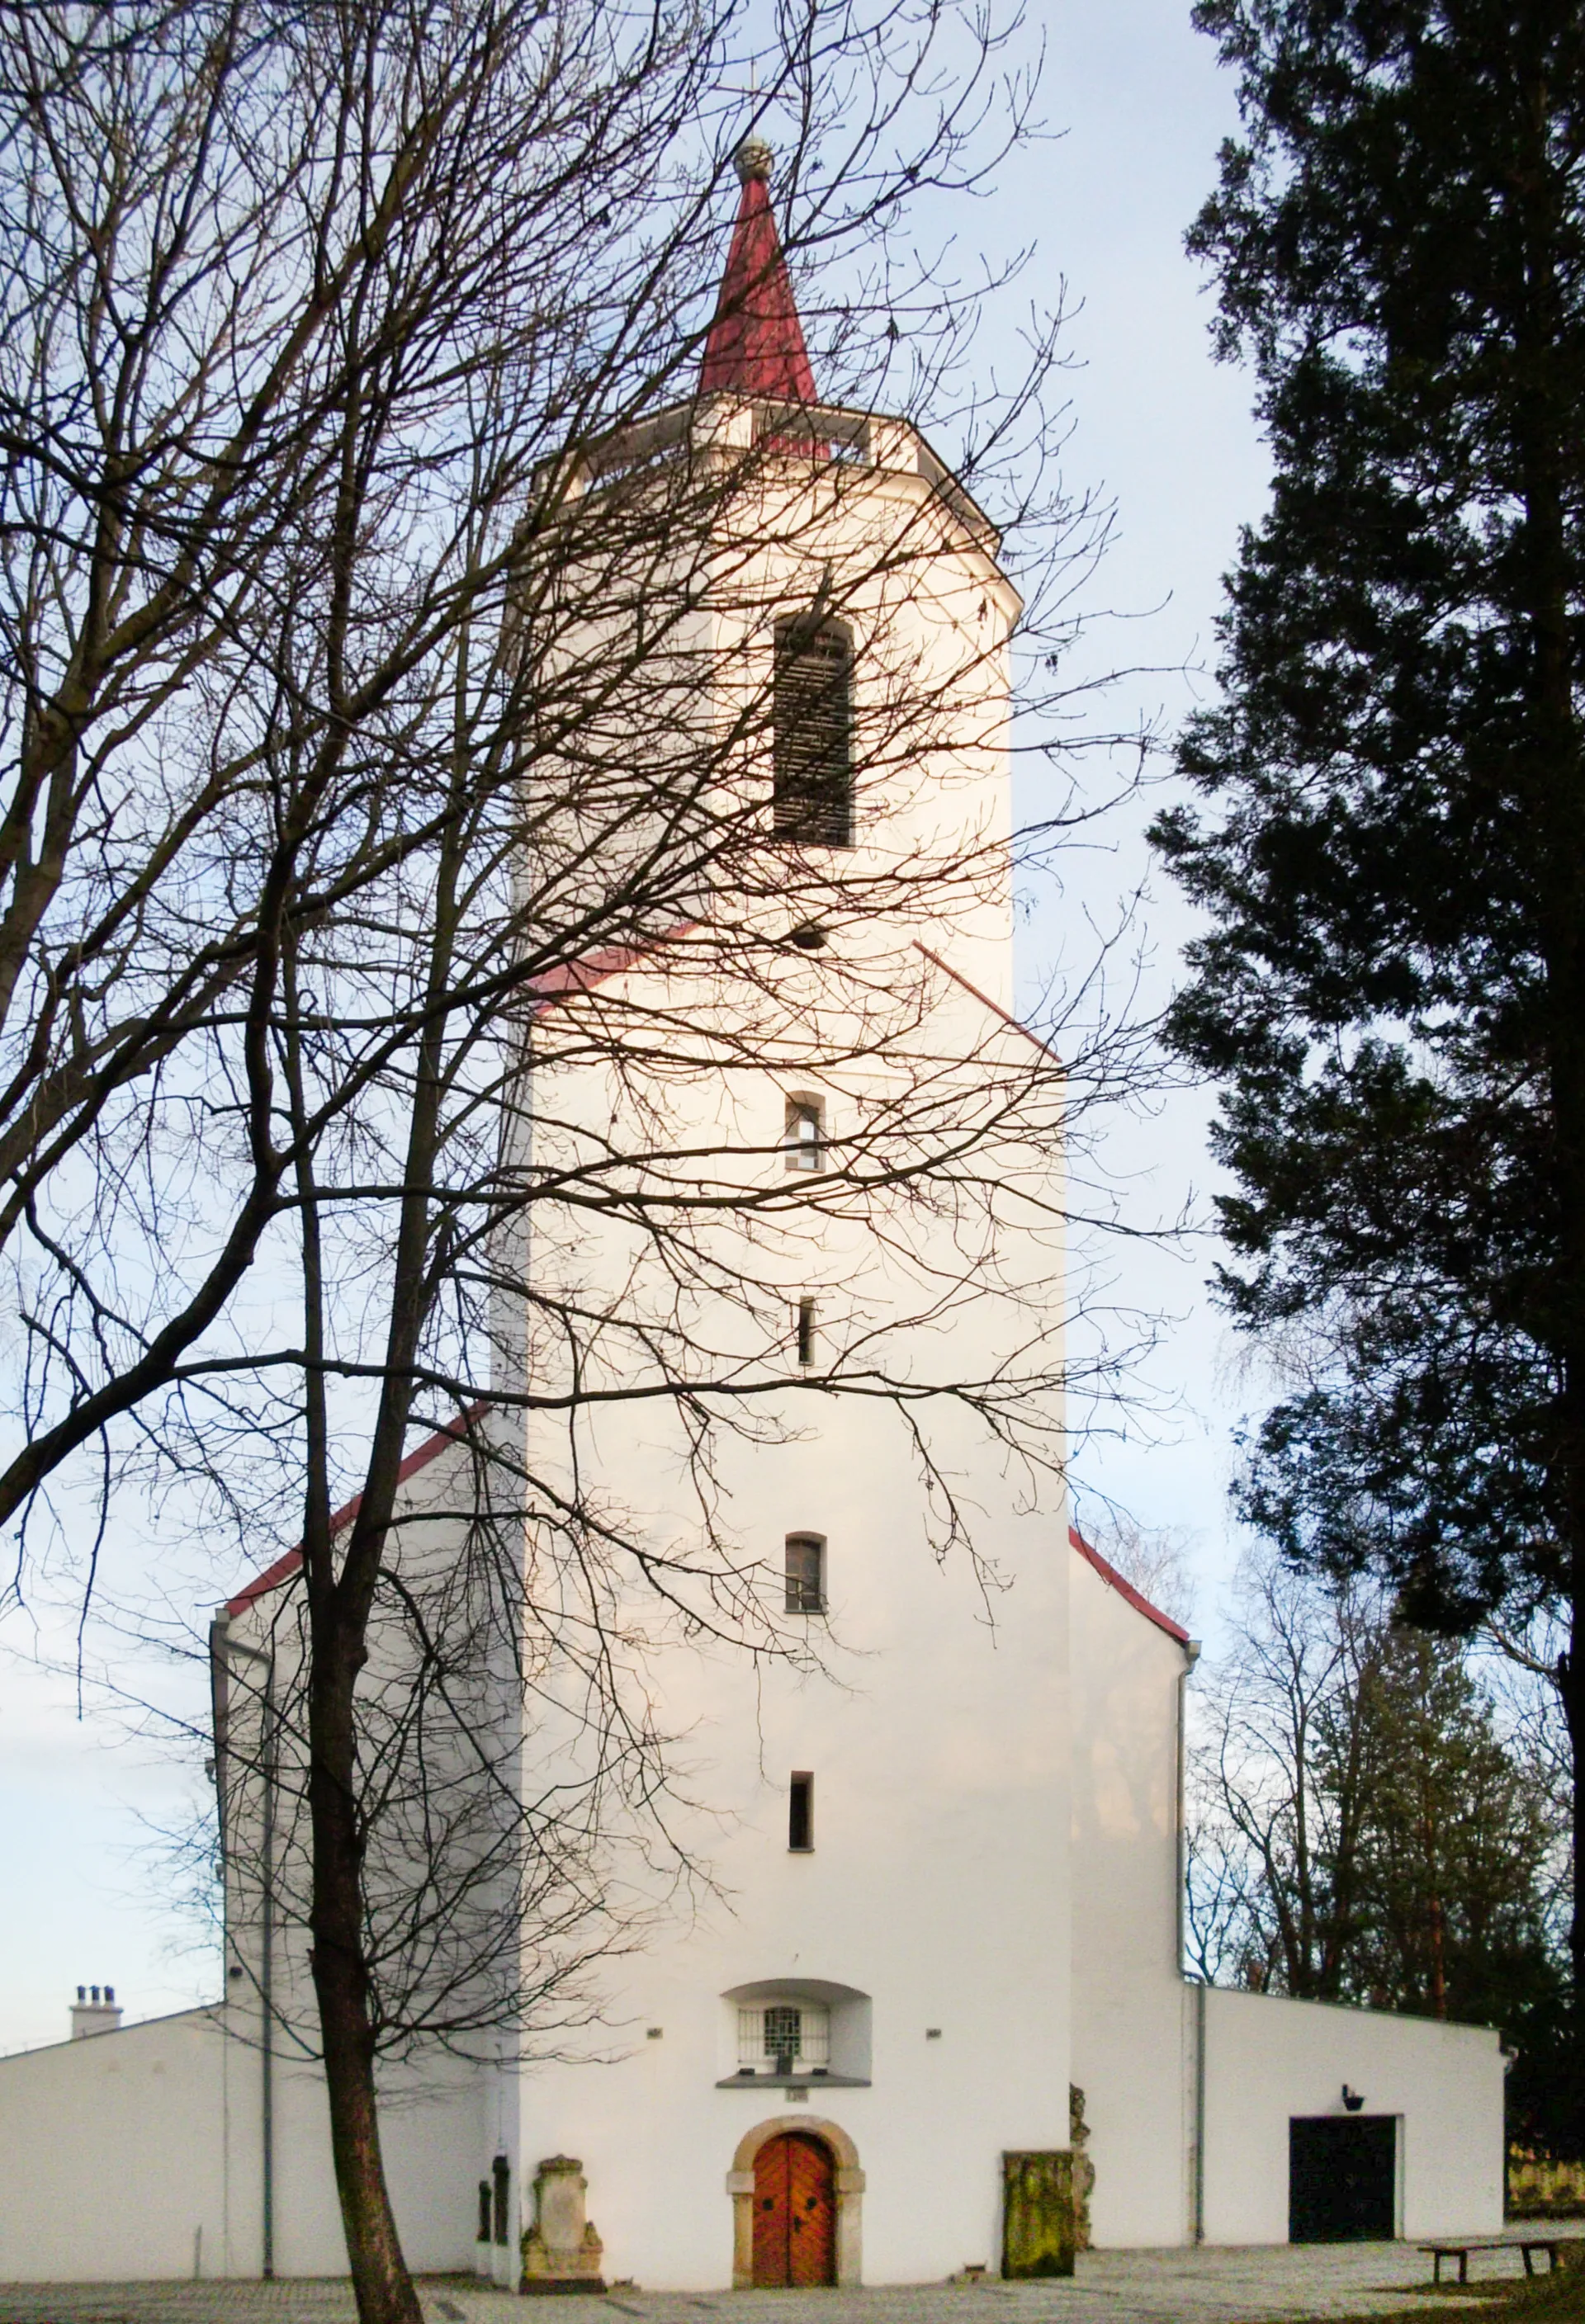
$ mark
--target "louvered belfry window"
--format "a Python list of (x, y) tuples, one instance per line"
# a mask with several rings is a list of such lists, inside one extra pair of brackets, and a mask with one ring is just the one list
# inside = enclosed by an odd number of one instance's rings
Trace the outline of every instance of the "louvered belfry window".
[(830, 622), (812, 626), (807, 617), (792, 617), (776, 623), (774, 687), (774, 827), (777, 835), (815, 845), (847, 847), (852, 844), (851, 635), (843, 625)]

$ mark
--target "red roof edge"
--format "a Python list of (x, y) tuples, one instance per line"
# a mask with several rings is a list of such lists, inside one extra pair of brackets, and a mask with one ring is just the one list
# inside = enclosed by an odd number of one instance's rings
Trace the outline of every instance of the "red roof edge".
[[(396, 1475), (399, 1486), (425, 1468), (450, 1445), (466, 1435), (488, 1408), (488, 1399), (480, 1400), (430, 1437), (403, 1460)], [(233, 1618), (249, 1609), (259, 1599), (292, 1578), (302, 1565), (302, 1552), (301, 1544), (273, 1563), (239, 1593), (226, 1602), (226, 1617)], [(359, 1492), (333, 1515), (329, 1523), (332, 1537), (353, 1522), (364, 1499)]]
[(1020, 1034), (1061, 1068), (1062, 1061), (1058, 1052), (1047, 1042), (970, 981), (944, 958), (928, 946), (915, 940), (915, 949), (945, 974), (969, 993), (1009, 1028)]
[(1191, 1643), (1189, 1632), (1154, 1605), (1088, 1543), (1075, 1527), (1069, 1526), (1069, 1539), (1071, 1545), (1092, 1567), (1108, 1585), (1136, 1610), (1181, 1645), (1187, 1646)]
[(626, 945), (614, 945), (589, 954), (536, 978), (533, 990), (535, 1015), (653, 954), (702, 925), (694, 920), (677, 923), (657, 936)]

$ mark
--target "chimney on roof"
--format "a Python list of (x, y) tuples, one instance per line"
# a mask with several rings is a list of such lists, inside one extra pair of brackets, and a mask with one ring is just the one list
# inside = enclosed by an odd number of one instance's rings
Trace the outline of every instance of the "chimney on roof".
[(79, 1984), (76, 1999), (70, 2008), (70, 2038), (74, 2040), (118, 2030), (124, 2012), (116, 2002), (114, 1986), (105, 1985), (102, 1997), (98, 1984), (88, 1988)]
[(754, 135), (740, 143), (734, 158), (742, 189), (729, 254), (701, 366), (700, 393), (728, 391), (791, 402), (816, 402), (815, 383), (768, 193), (774, 156), (771, 147)]

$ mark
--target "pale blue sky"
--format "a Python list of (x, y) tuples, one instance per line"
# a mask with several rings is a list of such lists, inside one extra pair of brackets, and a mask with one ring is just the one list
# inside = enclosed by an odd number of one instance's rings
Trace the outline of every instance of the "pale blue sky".
[[(1097, 488), (1117, 503), (1117, 538), (1092, 598), (1130, 618), (1095, 623), (1083, 650), (1096, 668), (1126, 662), (1170, 671), (1206, 656), (1220, 575), (1232, 558), (1238, 522), (1259, 513), (1266, 466), (1250, 419), (1248, 378), (1211, 364), (1206, 335), (1208, 300), (1182, 249), (1182, 233), (1212, 181), (1217, 143), (1233, 124), (1232, 88), (1189, 24), (1186, 0), (1046, 0), (1045, 115), (1064, 135), (1028, 152), (1004, 171), (994, 208), (965, 215), (963, 237), (1038, 244), (1035, 287), (1049, 300), (1062, 275), (1075, 310), (1069, 335), (1074, 429), (1064, 464), (1074, 486)], [(62, 2037), (70, 1990), (79, 1981), (114, 1981), (132, 2016), (153, 2015), (203, 1997), (208, 1964), (167, 1951), (186, 1934), (164, 1876), (140, 1852), (144, 1817), (176, 1819), (196, 1778), (167, 1752), (75, 1715), (69, 1690), (13, 1658), (0, 1668), (0, 1828), (9, 1908), (0, 1927), (0, 2051)], [(1118, 1256), (1118, 1296), (1175, 1316), (1145, 1374), (1163, 1416), (1084, 1446), (1077, 1466), (1079, 1494), (1110, 1493), (1145, 1524), (1182, 1526), (1193, 1536), (1205, 1628), (1229, 1555), (1224, 1506), (1230, 1420), (1239, 1406), (1226, 1334), (1200, 1290), (1210, 1253), (1198, 1244)], [(1033, 993), (1056, 961), (1083, 956), (1087, 912), (1104, 924), (1145, 869), (1141, 808), (1133, 805), (1064, 865), (1062, 897), (1045, 896), (1024, 936), (1023, 979)], [(1107, 1158), (1133, 1222), (1171, 1215), (1207, 1185), (1204, 1097), (1190, 1092), (1112, 1128)], [(1159, 880), (1145, 910), (1154, 1000), (1169, 989), (1187, 919)], [(1128, 681), (1108, 715), (1125, 727), (1134, 715), (1176, 723), (1197, 690), (1183, 674)], [(1015, 330), (1028, 286), (987, 322), (986, 353)], [(25, 1653), (29, 1637), (13, 1623), (10, 1643)]]

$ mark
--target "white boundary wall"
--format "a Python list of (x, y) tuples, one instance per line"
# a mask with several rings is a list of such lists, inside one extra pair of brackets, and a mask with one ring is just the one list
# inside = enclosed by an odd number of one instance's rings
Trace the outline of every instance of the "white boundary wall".
[(0, 2280), (32, 2281), (192, 2277), (227, 2273), (227, 2042), (208, 2011), (195, 2011), (0, 2060)]
[[(262, 2153), (259, 2051), (223, 2028), (223, 2012), (199, 2009), (0, 2060), (0, 2281), (177, 2280), (259, 2276), (262, 2258)], [(497, 2075), (440, 2059), (429, 2078), (408, 2070), (385, 2076), (381, 2132), (397, 2221), (410, 2264), (427, 2273), (473, 2269), (479, 2158), (501, 2110)], [(275, 2273), (281, 2276), (344, 2276), (348, 2268), (331, 2166), (323, 2082), (317, 2068), (276, 2061)]]
[(1362, 2093), (1367, 2113), (1398, 2116), (1398, 2233), (1406, 2238), (1496, 2233), (1503, 2222), (1503, 2061), (1498, 2034), (1491, 2029), (1213, 1988), (1203, 1993), (1204, 2241), (1219, 2245), (1258, 2245), (1287, 2241), (1289, 2123), (1291, 2116), (1343, 2115), (1342, 2085)]

